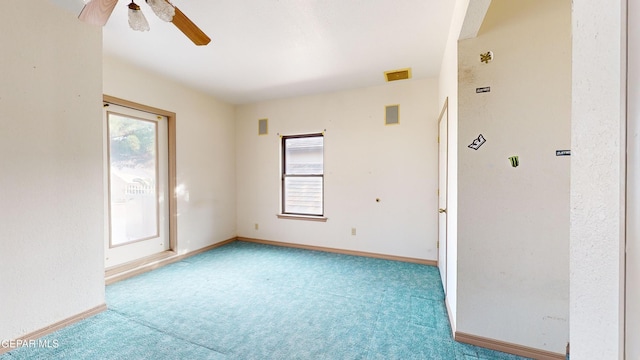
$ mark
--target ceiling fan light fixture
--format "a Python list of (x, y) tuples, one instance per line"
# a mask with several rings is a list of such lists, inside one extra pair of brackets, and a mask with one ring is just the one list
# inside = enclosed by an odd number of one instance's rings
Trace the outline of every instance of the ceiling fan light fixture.
[(156, 15), (162, 20), (166, 22), (171, 22), (175, 14), (175, 8), (169, 3), (165, 0), (146, 0), (147, 3), (151, 8)]
[(132, 1), (128, 6), (129, 10), (128, 11), (128, 21), (131, 29), (138, 31), (149, 31), (150, 29), (149, 25), (144, 15), (140, 9), (139, 5), (136, 4)]

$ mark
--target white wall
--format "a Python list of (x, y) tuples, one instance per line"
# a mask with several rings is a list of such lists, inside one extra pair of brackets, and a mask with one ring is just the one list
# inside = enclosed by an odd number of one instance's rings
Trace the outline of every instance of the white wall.
[[(440, 110), (437, 101), (437, 84), (435, 79), (413, 79), (363, 89), (242, 105), (237, 107), (237, 186), (238, 236), (431, 260), (437, 260), (437, 118)], [(329, 218), (326, 223), (276, 218), (280, 208), (280, 134), (286, 135), (325, 131), (325, 215)], [(384, 126), (385, 105), (400, 104), (400, 125)], [(269, 135), (257, 136), (257, 121), (262, 118), (269, 118)], [(358, 231), (356, 236), (350, 235), (353, 227)], [(257, 222), (259, 230), (253, 228)]]
[(447, 189), (448, 193), (447, 216), (447, 269), (446, 274), (447, 288), (446, 300), (452, 332), (455, 333), (457, 326), (457, 261), (458, 257), (457, 248), (458, 174), (458, 45), (458, 37), (462, 28), (469, 3), (469, 0), (456, 0), (449, 33), (442, 62), (438, 83), (439, 88), (438, 95), (440, 107), (448, 98), (448, 164)]
[[(557, 353), (564, 353), (569, 337), (569, 183), (570, 157), (556, 157), (555, 150), (570, 149), (571, 69), (570, 1), (546, 0), (493, 0), (477, 38), (459, 41), (458, 56), (459, 67), (458, 110), (458, 308), (457, 331)], [(487, 141), (478, 151), (467, 147), (481, 133)], [(480, 63), (480, 54), (492, 50), (496, 59), (488, 64)], [(518, 154), (520, 166), (514, 169), (507, 158)], [(490, 87), (492, 92), (477, 94), (476, 88)]]
[(178, 252), (183, 253), (195, 250), (236, 236), (235, 159), (235, 141), (234, 106), (217, 100), (210, 96), (143, 69), (109, 56), (104, 56), (104, 94), (109, 95), (176, 113), (176, 137), (178, 204)]
[(629, 2), (628, 7), (628, 72), (627, 131), (628, 147), (627, 170), (628, 174), (627, 187), (627, 203), (626, 276), (626, 317), (625, 321), (626, 327), (626, 338), (625, 355), (627, 359), (640, 359), (640, 223), (640, 197), (640, 49), (640, 7), (638, 2)]
[(13, 339), (104, 304), (102, 164), (101, 87), (101, 30), (79, 22), (73, 14), (66, 12), (46, 0), (11, 2), (0, 13), (2, 28), (0, 35), (0, 160), (0, 266), (0, 339)]
[(625, 94), (624, 90), (625, 28), (625, 1), (574, 1), (572, 19), (573, 41), (573, 76), (571, 194), (570, 309), (571, 357), (578, 359), (622, 359), (623, 304), (624, 264), (623, 258), (624, 230), (624, 160)]

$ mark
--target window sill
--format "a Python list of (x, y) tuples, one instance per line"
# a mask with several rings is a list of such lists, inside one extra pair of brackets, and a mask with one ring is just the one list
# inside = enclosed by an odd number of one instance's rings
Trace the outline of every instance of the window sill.
[(303, 220), (321, 222), (325, 222), (329, 219), (328, 218), (323, 216), (301, 215), (283, 214), (277, 214), (276, 216), (280, 219), (284, 219)]

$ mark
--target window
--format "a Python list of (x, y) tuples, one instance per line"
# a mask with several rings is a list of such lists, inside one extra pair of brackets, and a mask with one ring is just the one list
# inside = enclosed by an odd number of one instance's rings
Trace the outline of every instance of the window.
[(323, 189), (324, 185), (323, 166), (323, 134), (309, 134), (307, 135), (283, 136), (282, 141), (283, 164), (282, 169), (282, 213), (292, 215), (324, 216), (323, 204)]

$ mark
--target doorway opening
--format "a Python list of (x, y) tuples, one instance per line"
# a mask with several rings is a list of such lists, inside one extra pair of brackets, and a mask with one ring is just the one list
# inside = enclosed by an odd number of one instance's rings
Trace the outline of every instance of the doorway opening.
[(447, 200), (448, 164), (448, 98), (446, 98), (438, 120), (439, 133), (438, 138), (439, 152), (439, 166), (438, 175), (439, 173), (438, 190), (439, 217), (438, 226), (438, 266), (445, 294), (447, 294), (447, 212)]

